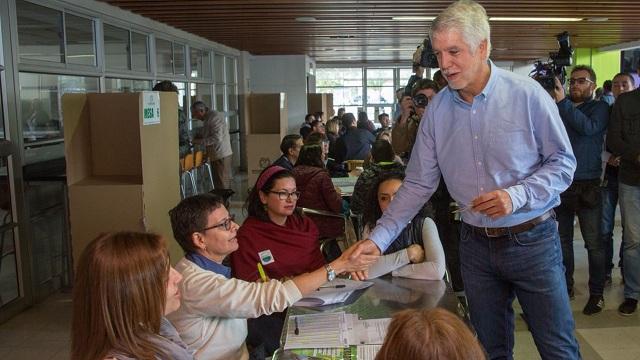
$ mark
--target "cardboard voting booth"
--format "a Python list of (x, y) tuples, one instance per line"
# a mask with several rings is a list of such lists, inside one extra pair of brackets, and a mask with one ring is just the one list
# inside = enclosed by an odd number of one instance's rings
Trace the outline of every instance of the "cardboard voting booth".
[(73, 258), (76, 263), (87, 244), (101, 233), (122, 230), (155, 232), (163, 236), (168, 243), (173, 263), (182, 256), (182, 252), (173, 238), (168, 213), (180, 200), (178, 145), (177, 95), (172, 93), (144, 92), (140, 93), (84, 94), (65, 94), (62, 100), (69, 203), (69, 214)]
[(326, 122), (334, 116), (333, 101), (333, 94), (327, 93), (317, 93), (313, 94), (307, 94), (307, 112), (313, 114), (320, 111), (324, 113), (324, 118)]
[(253, 187), (261, 171), (270, 165), (282, 155), (279, 148), (281, 140), (287, 133), (288, 124), (287, 117), (287, 102), (285, 93), (267, 94), (250, 93), (246, 98), (245, 118), (247, 133), (246, 139), (248, 178), (248, 187)]

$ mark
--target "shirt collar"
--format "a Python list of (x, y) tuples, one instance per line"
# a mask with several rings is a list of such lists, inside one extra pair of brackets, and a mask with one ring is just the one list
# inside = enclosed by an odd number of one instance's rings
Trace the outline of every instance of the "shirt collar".
[(187, 259), (200, 267), (205, 270), (211, 271), (218, 274), (224, 276), (227, 278), (231, 278), (231, 269), (228, 267), (218, 263), (202, 255), (195, 253), (190, 253), (185, 256)]

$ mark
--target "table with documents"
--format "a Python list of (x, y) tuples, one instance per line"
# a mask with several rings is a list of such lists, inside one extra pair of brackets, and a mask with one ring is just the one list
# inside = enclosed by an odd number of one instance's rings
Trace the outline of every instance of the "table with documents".
[(281, 337), (281, 347), (273, 356), (274, 360), (308, 359), (313, 360), (366, 360), (373, 359), (383, 342), (388, 324), (395, 312), (410, 308), (427, 308), (442, 307), (456, 313), (458, 308), (458, 299), (444, 281), (429, 281), (386, 276), (368, 281), (374, 284), (363, 289), (354, 291), (344, 303), (314, 307), (306, 303), (301, 306), (296, 304), (288, 309), (287, 316)]
[(341, 196), (351, 196), (353, 193), (355, 185), (359, 177), (350, 176), (348, 177), (343, 177), (331, 178), (332, 184), (333, 182), (334, 187), (339, 187), (341, 191)]

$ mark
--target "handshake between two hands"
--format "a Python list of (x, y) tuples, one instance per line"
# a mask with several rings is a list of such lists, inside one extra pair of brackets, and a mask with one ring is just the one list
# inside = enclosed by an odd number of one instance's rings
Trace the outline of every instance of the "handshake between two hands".
[[(496, 190), (481, 195), (472, 200), (471, 204), (460, 209), (460, 211), (470, 211), (479, 212), (494, 219), (511, 214), (513, 210), (511, 198), (508, 192), (504, 190)], [(345, 251), (351, 261), (359, 261), (366, 262), (370, 261), (372, 257), (377, 257), (381, 255), (381, 250), (372, 240), (366, 239), (358, 242)], [(351, 272), (351, 278), (362, 281), (367, 279), (367, 270)]]

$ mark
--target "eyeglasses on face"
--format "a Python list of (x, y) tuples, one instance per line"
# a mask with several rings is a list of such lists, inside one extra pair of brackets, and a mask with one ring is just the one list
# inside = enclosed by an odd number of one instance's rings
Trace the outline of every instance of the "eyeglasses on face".
[(204, 228), (199, 232), (205, 232), (208, 230), (214, 229), (215, 228), (219, 228), (223, 227), (225, 231), (229, 231), (231, 228), (233, 221), (234, 223), (235, 216), (234, 214), (230, 214), (227, 218), (220, 223), (219, 224)]
[(277, 194), (280, 201), (281, 200), (286, 200), (290, 198), (293, 200), (298, 200), (302, 192), (298, 191), (291, 192), (283, 191), (269, 191), (269, 193)]
[(577, 83), (579, 85), (583, 85), (587, 83), (593, 83), (593, 81), (587, 78), (583, 77), (579, 78), (572, 78), (569, 80), (569, 84), (572, 85), (576, 84)]

